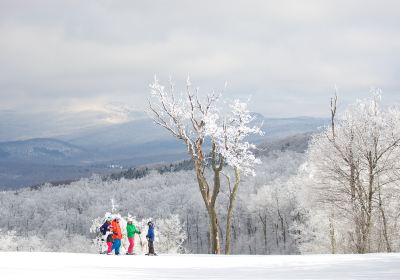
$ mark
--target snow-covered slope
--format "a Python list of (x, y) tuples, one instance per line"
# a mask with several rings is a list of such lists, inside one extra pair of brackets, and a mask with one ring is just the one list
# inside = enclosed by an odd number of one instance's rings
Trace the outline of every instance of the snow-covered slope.
[(0, 270), (2, 279), (92, 279), (122, 280), (127, 279), (250, 279), (384, 279), (400, 279), (400, 254), (339, 255), (274, 256), (243, 256), (169, 255), (155, 257), (137, 256), (116, 256), (60, 253), (26, 253), (16, 252), (8, 253), (2, 252), (0, 256)]

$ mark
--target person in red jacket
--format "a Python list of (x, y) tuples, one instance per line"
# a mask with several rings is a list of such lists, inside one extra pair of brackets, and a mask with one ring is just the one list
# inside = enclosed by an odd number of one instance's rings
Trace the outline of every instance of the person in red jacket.
[(112, 250), (115, 250), (115, 255), (119, 255), (120, 253), (120, 248), (121, 244), (122, 234), (119, 222), (120, 221), (120, 217), (117, 216), (112, 222), (111, 226), (113, 234), (113, 243)]

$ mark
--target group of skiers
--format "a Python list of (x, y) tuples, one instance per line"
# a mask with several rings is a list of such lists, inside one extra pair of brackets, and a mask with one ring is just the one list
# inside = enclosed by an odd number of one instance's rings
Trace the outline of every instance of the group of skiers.
[[(106, 220), (102, 226), (100, 227), (100, 231), (102, 235), (102, 240), (106, 241), (107, 247), (106, 253), (110, 256), (114, 250), (115, 255), (119, 255), (120, 251), (122, 235), (120, 224), (121, 219), (119, 216), (113, 217), (109, 216)], [(134, 245), (134, 240), (135, 234), (141, 234), (141, 231), (137, 229), (133, 222), (132, 218), (128, 218), (126, 228), (129, 245), (126, 255), (133, 255)], [(148, 247), (149, 251), (146, 255), (150, 256), (153, 255), (153, 256), (157, 255), (154, 250), (154, 225), (152, 221), (147, 222), (148, 227), (148, 231), (146, 236), (148, 243)]]

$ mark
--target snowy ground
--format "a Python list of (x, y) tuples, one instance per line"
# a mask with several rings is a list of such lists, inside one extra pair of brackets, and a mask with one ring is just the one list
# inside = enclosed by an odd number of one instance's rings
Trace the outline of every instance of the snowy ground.
[(60, 253), (42, 253), (0, 252), (0, 273), (1, 279), (38, 279), (42, 280), (51, 279), (67, 279), (71, 280), (80, 279), (116, 279), (120, 280), (127, 279), (252, 279), (400, 279), (400, 254), (339, 255), (278, 256), (243, 256), (169, 255), (153, 257), (139, 256), (116, 256)]

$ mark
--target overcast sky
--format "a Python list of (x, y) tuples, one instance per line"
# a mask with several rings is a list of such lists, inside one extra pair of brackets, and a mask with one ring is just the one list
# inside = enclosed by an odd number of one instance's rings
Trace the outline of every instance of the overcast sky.
[(368, 95), (371, 87), (383, 88), (383, 99), (388, 105), (400, 101), (400, 1), (204, 1), (115, 1), (83, 1), (0, 0), (0, 110), (14, 110), (20, 112), (45, 112), (49, 110), (70, 113), (101, 110), (123, 104), (138, 110), (144, 109), (149, 91), (148, 86), (156, 73), (165, 83), (171, 74), (180, 86), (189, 72), (193, 83), (204, 92), (213, 89), (221, 89), (227, 80), (226, 97), (251, 98), (251, 109), (271, 117), (300, 116), (327, 116), (329, 99), (336, 84), (342, 101), (346, 103)]

